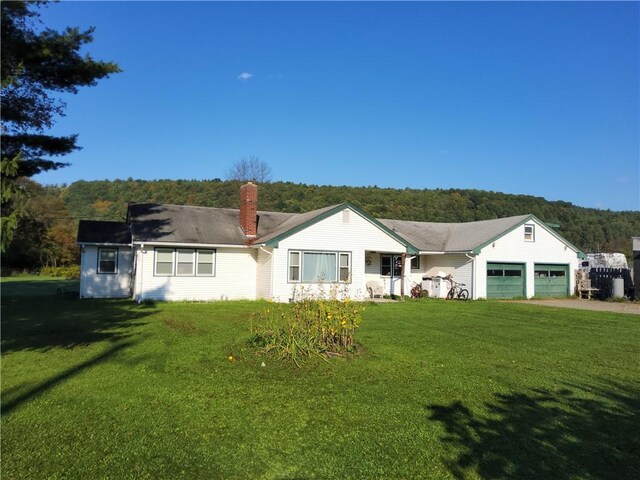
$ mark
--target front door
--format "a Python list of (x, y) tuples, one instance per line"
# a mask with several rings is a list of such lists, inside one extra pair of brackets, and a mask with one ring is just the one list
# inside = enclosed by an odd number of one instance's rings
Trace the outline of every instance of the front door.
[(381, 276), (385, 277), (389, 277), (390, 295), (394, 295), (397, 289), (398, 295), (400, 292), (400, 285), (402, 274), (402, 255), (381, 255)]

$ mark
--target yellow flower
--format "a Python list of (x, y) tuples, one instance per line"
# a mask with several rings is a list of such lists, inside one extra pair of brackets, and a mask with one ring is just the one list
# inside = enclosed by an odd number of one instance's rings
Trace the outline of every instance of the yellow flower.
[(342, 320), (341, 324), (344, 326), (344, 324), (345, 326), (347, 322), (345, 321), (347, 320)]
[(233, 361), (234, 359), (234, 358), (231, 354), (228, 358), (229, 361)]

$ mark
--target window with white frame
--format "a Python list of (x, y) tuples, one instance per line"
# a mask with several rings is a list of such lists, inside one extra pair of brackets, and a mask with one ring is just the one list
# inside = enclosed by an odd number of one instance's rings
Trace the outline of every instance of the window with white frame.
[(98, 251), (98, 274), (113, 274), (117, 273), (117, 264), (118, 250), (114, 248), (100, 248)]
[(411, 258), (411, 264), (410, 268), (413, 270), (419, 270), (420, 268), (420, 257), (421, 256), (417, 255)]
[(528, 225), (524, 225), (524, 240), (527, 241), (531, 241), (531, 242), (535, 241), (535, 232), (534, 228), (535, 226), (531, 224), (526, 224)]
[(317, 283), (346, 283), (350, 282), (351, 276), (351, 254), (347, 252), (303, 251), (289, 251), (289, 257), (288, 280), (292, 282)]
[(197, 276), (215, 276), (215, 250), (197, 250)]
[(215, 276), (215, 264), (216, 250), (181, 249), (157, 248), (155, 251), (155, 276)]
[(194, 272), (194, 268), (195, 250), (191, 249), (179, 249), (176, 251), (177, 259), (177, 264), (176, 275), (181, 276), (193, 276)]
[(155, 275), (162, 276), (172, 276), (174, 273), (174, 249), (159, 248), (155, 250), (156, 259), (155, 257)]
[(298, 251), (289, 251), (289, 282), (299, 282), (300, 280), (301, 253)]
[(349, 282), (350, 278), (350, 253), (339, 253), (339, 278), (340, 282)]

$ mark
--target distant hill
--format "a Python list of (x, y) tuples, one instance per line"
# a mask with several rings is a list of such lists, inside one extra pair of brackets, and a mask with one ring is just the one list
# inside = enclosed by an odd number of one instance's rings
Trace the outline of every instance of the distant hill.
[[(558, 232), (585, 252), (601, 251), (631, 253), (631, 236), (640, 236), (640, 211), (618, 212), (579, 207), (564, 201), (548, 201), (541, 197), (508, 194), (483, 190), (439, 189), (396, 189), (373, 187), (324, 186), (298, 184), (287, 182), (274, 182), (259, 185), (259, 210), (303, 212), (342, 202), (350, 202), (376, 217), (437, 222), (463, 222), (532, 213), (547, 223), (560, 224)], [(237, 208), (241, 182), (233, 181), (156, 180), (150, 181), (128, 179), (109, 181), (80, 181), (59, 189), (68, 210), (75, 218), (88, 219), (123, 220), (128, 202), (170, 203), (218, 207)]]

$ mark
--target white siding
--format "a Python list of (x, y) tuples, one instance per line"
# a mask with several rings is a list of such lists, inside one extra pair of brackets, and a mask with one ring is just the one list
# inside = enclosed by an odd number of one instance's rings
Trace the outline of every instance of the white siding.
[(217, 248), (215, 259), (215, 276), (154, 276), (154, 246), (145, 246), (144, 250), (138, 247), (137, 258), (136, 286), (134, 295), (137, 300), (149, 299), (166, 300), (191, 300), (195, 301), (214, 300), (256, 299), (256, 260), (257, 254), (255, 249), (241, 248)]
[(464, 254), (444, 254), (442, 255), (431, 255), (423, 256), (421, 260), (421, 269), (424, 269), (424, 273), (417, 275), (412, 272), (411, 280), (417, 283), (425, 275), (432, 277), (437, 275), (440, 271), (447, 275), (451, 275), (454, 281), (465, 284), (464, 288), (468, 290), (472, 298), (473, 294), (473, 277), (474, 259), (468, 257)]
[(520, 263), (526, 265), (526, 297), (534, 297), (534, 264), (539, 263), (569, 265), (569, 272), (570, 292), (574, 291), (575, 282), (574, 273), (578, 266), (577, 252), (546, 230), (543, 226), (532, 220), (526, 224), (535, 224), (535, 241), (524, 241), (524, 225), (517, 228), (482, 249), (481, 253), (477, 256), (475, 268), (476, 290), (473, 298), (486, 298), (486, 275), (487, 263)]
[[(127, 247), (122, 247), (118, 248), (117, 271), (115, 274), (100, 274), (97, 272), (98, 266), (98, 246), (84, 246), (82, 251), (81, 260), (80, 298), (120, 298), (130, 296), (131, 260), (131, 249)], [(105, 247), (103, 248), (114, 248), (116, 247)]]
[(265, 298), (267, 299), (271, 298), (272, 268), (272, 263), (273, 249), (259, 249), (257, 252), (257, 270), (256, 279), (257, 277), (256, 294), (257, 298)]
[[(342, 210), (279, 242), (279, 246), (273, 250), (273, 283), (272, 298), (277, 301), (287, 301), (291, 298), (294, 287), (298, 290), (302, 288), (317, 292), (320, 287), (316, 284), (288, 283), (288, 251), (293, 250), (304, 250), (347, 252), (351, 253), (351, 282), (344, 287), (350, 297), (356, 299), (366, 296), (365, 252), (370, 251), (398, 253), (405, 251), (406, 247), (365, 218), (351, 210), (349, 215), (344, 215)], [(330, 287), (324, 284), (323, 289), (327, 293)]]

